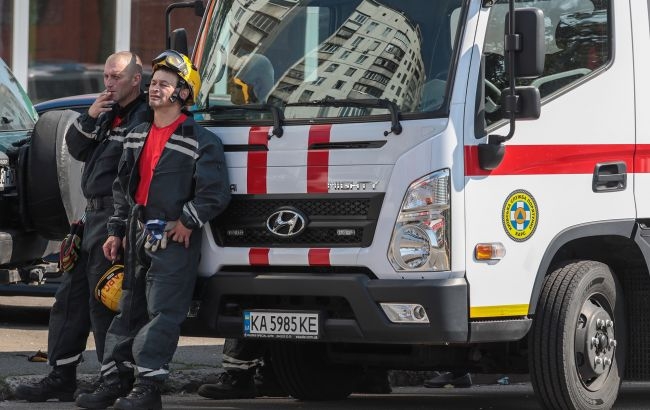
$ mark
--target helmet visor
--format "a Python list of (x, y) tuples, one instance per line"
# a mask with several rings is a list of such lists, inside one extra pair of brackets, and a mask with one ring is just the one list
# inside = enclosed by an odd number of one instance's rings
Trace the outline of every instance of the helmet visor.
[(167, 50), (152, 60), (152, 64), (154, 72), (159, 66), (165, 66), (175, 71), (180, 74), (182, 78), (187, 78), (189, 74), (189, 69), (181, 54), (175, 51), (171, 50)]

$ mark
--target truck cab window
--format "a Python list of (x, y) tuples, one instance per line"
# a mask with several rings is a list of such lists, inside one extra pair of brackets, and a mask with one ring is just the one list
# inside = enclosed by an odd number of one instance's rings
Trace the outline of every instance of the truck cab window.
[[(609, 0), (578, 0), (570, 2), (558, 0), (535, 1), (516, 2), (516, 7), (536, 7), (544, 11), (546, 50), (544, 73), (538, 78), (523, 80), (518, 80), (518, 85), (530, 85), (538, 87), (542, 98), (562, 90), (582, 78), (605, 66), (611, 57), (609, 17), (610, 13)], [(501, 0), (491, 8), (484, 46), (485, 70), (486, 120), (488, 125), (502, 118), (499, 103), (500, 91), (508, 86), (505, 70), (503, 46), (503, 35), (505, 28), (505, 18), (508, 8), (507, 2)]]
[[(233, 105), (230, 83), (247, 64), (249, 55), (262, 55), (269, 60), (274, 75), (264, 102), (282, 108), (285, 119), (307, 120), (316, 117), (346, 120), (350, 117), (388, 115), (386, 108), (354, 109), (347, 107), (291, 106), (298, 102), (319, 102), (328, 97), (337, 101), (386, 99), (395, 102), (401, 116), (426, 112), (441, 115), (446, 104), (447, 79), (456, 46), (456, 37), (463, 19), (449, 18), (454, 11), (458, 17), (463, 4), (462, 0), (441, 0), (433, 3), (422, 0), (405, 2), (401, 0), (344, 0), (333, 2), (318, 0), (293, 2), (270, 0), (259, 0), (249, 6), (242, 0), (217, 4), (218, 11), (209, 15), (215, 19), (223, 19), (205, 25), (207, 32), (201, 33), (197, 49), (202, 50), (195, 58), (204, 79), (198, 100), (198, 108)], [(213, 119), (226, 119), (235, 113), (232, 109), (222, 115), (214, 108), (207, 116)], [(252, 113), (248, 110), (246, 118), (264, 113)]]

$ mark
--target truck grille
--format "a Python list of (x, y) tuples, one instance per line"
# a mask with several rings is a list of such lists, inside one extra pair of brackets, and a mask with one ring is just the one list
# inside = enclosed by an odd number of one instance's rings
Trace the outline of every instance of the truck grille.
[[(382, 192), (371, 194), (341, 194), (305, 195), (301, 194), (283, 195), (234, 195), (228, 208), (216, 219), (210, 222), (218, 245), (232, 247), (366, 247), (371, 244), (384, 195)], [(267, 226), (267, 221), (272, 214), (282, 209), (289, 209), (297, 212), (305, 217), (305, 229), (295, 236), (281, 237), (271, 232)]]

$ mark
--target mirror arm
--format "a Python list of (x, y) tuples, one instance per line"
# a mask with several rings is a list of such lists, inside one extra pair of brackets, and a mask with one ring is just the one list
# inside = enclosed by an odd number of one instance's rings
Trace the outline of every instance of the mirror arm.
[(205, 11), (205, 7), (202, 0), (197, 0), (193, 1), (174, 3), (170, 4), (166, 9), (165, 14), (165, 22), (166, 44), (166, 49), (171, 49), (170, 30), (170, 16), (173, 9), (180, 8), (194, 8), (195, 12), (197, 16), (201, 17)]
[(509, 131), (507, 135), (496, 135), (492, 134), (487, 136), (487, 143), (482, 143), (478, 145), (479, 153), (479, 166), (483, 169), (488, 170), (492, 170), (499, 166), (503, 159), (505, 152), (504, 142), (509, 140), (513, 137), (515, 132), (516, 110), (518, 99), (515, 90), (516, 75), (515, 74), (515, 52), (521, 48), (521, 37), (515, 33), (515, 25), (514, 0), (509, 0), (508, 32), (504, 38), (504, 51), (507, 55), (508, 61), (508, 80), (510, 88), (509, 93), (505, 98), (505, 109), (509, 114)]

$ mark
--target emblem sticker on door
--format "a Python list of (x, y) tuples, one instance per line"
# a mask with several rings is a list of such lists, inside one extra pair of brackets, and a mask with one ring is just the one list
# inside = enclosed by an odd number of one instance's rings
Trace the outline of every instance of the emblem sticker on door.
[(535, 231), (538, 223), (539, 214), (537, 204), (534, 198), (530, 192), (523, 190), (516, 190), (511, 193), (505, 201), (502, 210), (502, 220), (503, 226), (508, 236), (516, 242), (521, 242), (525, 241), (531, 237)]

